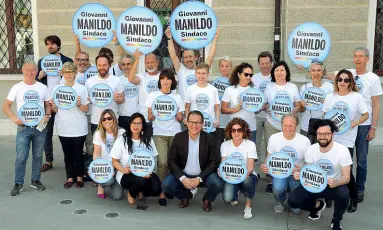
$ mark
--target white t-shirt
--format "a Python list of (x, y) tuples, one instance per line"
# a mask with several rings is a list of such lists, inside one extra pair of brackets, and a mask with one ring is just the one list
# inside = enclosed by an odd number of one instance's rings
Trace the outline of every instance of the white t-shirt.
[[(290, 97), (290, 101), (293, 103), (298, 102), (300, 101), (300, 97), (298, 89), (296, 85), (290, 82), (287, 82), (287, 84), (283, 86), (278, 85), (274, 82), (270, 82), (266, 87), (264, 94), (265, 94), (265, 98), (268, 104), (269, 104), (274, 100), (276, 95), (280, 94), (284, 94), (287, 93)], [(270, 114), (267, 114), (266, 117), (267, 121), (273, 126), (278, 129), (281, 130), (281, 122), (273, 119)]]
[(247, 165), (247, 162), (248, 158), (251, 159), (257, 159), (256, 148), (256, 147), (255, 143), (249, 140), (245, 139), (244, 139), (240, 145), (236, 147), (233, 142), (233, 140), (228, 140), (222, 143), (220, 149), (221, 153), (221, 157), (227, 157), (233, 153), (238, 152), (242, 154), (244, 160), (244, 164)]
[[(322, 118), (323, 114), (324, 114), (322, 110), (311, 111), (307, 109), (302, 113), (301, 125), (300, 123), (300, 125), (301, 129), (307, 132), (308, 130), (309, 122), (310, 118)], [(334, 91), (334, 87), (332, 83), (325, 81), (323, 81), (323, 83), (321, 87), (320, 88), (324, 91), (326, 95), (333, 92)], [(303, 101), (303, 94), (306, 89), (309, 88), (313, 87), (313, 86), (312, 82), (310, 82), (305, 84), (301, 87), (300, 94)]]
[(140, 78), (139, 91), (139, 111), (145, 118), (147, 122), (148, 120), (148, 110), (145, 104), (146, 101), (149, 93), (156, 91), (158, 91), (158, 84), (160, 72), (158, 74), (153, 76), (148, 74), (149, 73), (141, 73), (136, 76)]
[[(207, 86), (203, 88), (199, 87), (196, 83), (188, 88), (186, 94), (185, 103), (190, 103), (190, 111), (197, 110), (205, 112), (211, 116), (213, 121), (215, 121), (215, 114), (214, 105), (218, 104), (219, 105), (220, 103), (218, 94), (218, 90), (213, 86), (209, 84), (207, 84)], [(212, 132), (216, 131), (215, 130), (215, 127), (213, 127)]]
[[(43, 84), (39, 82), (36, 81), (34, 85), (28, 85), (23, 82), (25, 81), (21, 81), (13, 86), (9, 92), (7, 98), (9, 101), (14, 102), (16, 99), (17, 113), (19, 110), (25, 103), (30, 102), (38, 103), (42, 108), (44, 111), (44, 115), (45, 113), (44, 101), (49, 101), (49, 96), (47, 87)], [(25, 96), (27, 97), (29, 98), (25, 98)]]
[[(88, 134), (88, 126), (87, 119), (84, 112), (81, 111), (78, 106), (75, 105), (74, 107), (68, 110), (65, 110), (58, 108), (55, 118), (55, 125), (58, 136), (69, 137), (77, 137), (84, 136)], [(85, 105), (89, 104), (88, 97), (88, 92), (85, 86), (81, 85), (82, 84), (75, 83), (72, 88), (75, 90), (78, 96), (81, 96), (81, 105)], [(57, 88), (65, 85), (61, 84), (54, 87), (51, 97), (53, 99), (53, 95)]]
[(332, 149), (330, 151), (323, 153), (320, 151), (320, 147), (318, 143), (315, 144), (309, 147), (305, 153), (304, 158), (305, 162), (309, 164), (315, 164), (321, 167), (326, 171), (328, 176), (336, 180), (341, 179), (341, 167), (352, 165), (352, 161), (348, 148), (343, 145), (334, 141)]
[[(195, 69), (189, 70), (191, 69), (188, 69), (181, 63), (180, 67), (177, 73), (178, 81), (178, 91), (181, 96), (183, 100), (185, 100), (188, 87), (192, 85), (196, 82), (195, 73)], [(194, 74), (194, 78), (193, 76)]]
[[(341, 96), (337, 94), (331, 94), (327, 95), (324, 104), (323, 108), (323, 112), (328, 112), (335, 108), (342, 110), (348, 113), (351, 121), (356, 120), (360, 118), (361, 114), (368, 112), (365, 102), (361, 94), (356, 92), (351, 92), (345, 96)], [(352, 129), (351, 128), (345, 133), (341, 135), (334, 135), (334, 140), (335, 140), (349, 148), (353, 148), (356, 139), (358, 127)]]
[[(84, 75), (86, 74), (78, 72), (77, 73), (75, 77), (75, 82), (80, 84), (85, 85), (86, 79), (85, 80)], [(64, 85), (66, 82), (65, 78), (63, 76), (60, 81), (60, 84)]]
[[(224, 102), (228, 102), (229, 104), (229, 108), (235, 108), (239, 105), (238, 104), (240, 98), (240, 94), (241, 94), (245, 91), (251, 87), (249, 86), (245, 87), (239, 86), (241, 85), (237, 85), (235, 86), (230, 86), (226, 89), (222, 98), (223, 103)], [(254, 112), (249, 112), (243, 109), (239, 110), (241, 111), (231, 114), (230, 115), (230, 120), (231, 120), (236, 117), (239, 117), (245, 120), (249, 125), (250, 131), (255, 131), (256, 129), (256, 117)]]
[[(113, 93), (121, 93), (124, 91), (123, 87), (120, 83), (120, 78), (113, 75), (109, 75), (109, 77), (105, 79), (99, 77), (99, 74), (88, 79), (87, 80), (85, 84), (89, 93), (89, 95), (92, 88), (92, 87), (98, 84), (105, 84), (112, 88)], [(107, 106), (102, 108), (97, 106), (92, 106), (91, 117), (91, 123), (94, 124), (98, 124), (99, 122), (101, 113), (106, 109), (111, 109), (116, 115), (117, 117), (117, 104), (113, 99), (111, 103), (111, 104)]]
[[(271, 75), (265, 76), (264, 77), (260, 71), (259, 73), (255, 74), (251, 79), (254, 85), (254, 87), (264, 93), (265, 90), (267, 85), (271, 82)], [(264, 118), (266, 117), (266, 112), (264, 111), (259, 112), (261, 113), (256, 114), (256, 116)]]
[(118, 63), (114, 64), (109, 70), (109, 74), (112, 75), (119, 77), (123, 75), (124, 75), (123, 71), (120, 69)]
[[(372, 101), (371, 97), (374, 96), (378, 96), (383, 94), (381, 85), (380, 80), (380, 79), (375, 73), (369, 72), (363, 75), (358, 75), (360, 80), (356, 80), (356, 83), (365, 101), (366, 106), (368, 111), (370, 115), (368, 119), (363, 123), (360, 125), (371, 125), (372, 119)], [(349, 71), (355, 76), (353, 77), (357, 76), (356, 71), (355, 69), (350, 69)]]
[[(116, 159), (120, 160), (120, 163), (122, 167), (126, 167), (129, 163), (130, 154), (128, 150), (128, 146), (129, 145), (125, 144), (123, 136), (120, 136), (116, 141), (110, 153), (110, 157)], [(134, 152), (136, 148), (145, 148), (145, 145), (138, 140), (133, 140), (133, 152)], [(153, 154), (153, 156), (158, 156), (158, 153), (154, 143), (152, 139), (150, 144), (152, 148), (146, 150)], [(117, 171), (116, 178), (116, 179), (120, 185), (121, 183), (121, 179), (123, 175), (120, 171)]]
[(271, 154), (275, 153), (276, 152), (285, 152), (289, 154), (294, 160), (301, 160), (304, 158), (304, 154), (308, 148), (311, 144), (310, 140), (305, 136), (302, 135), (298, 133), (297, 132), (293, 140), (288, 140), (284, 137), (283, 132), (279, 132), (279, 133), (274, 134), (270, 137), (267, 148), (267, 152)]
[(129, 82), (127, 78), (123, 75), (121, 76), (120, 77), (120, 84), (124, 89), (125, 100), (124, 103), (118, 105), (118, 109), (119, 115), (124, 116), (130, 116), (134, 113), (138, 112), (138, 97), (139, 87)]
[[(157, 117), (153, 122), (153, 135), (168, 136), (174, 136), (176, 133), (181, 132), (181, 126), (179, 122), (177, 121), (175, 117), (173, 119), (165, 121), (158, 120)], [(172, 98), (173, 98), (176, 103), (178, 108), (178, 112), (184, 112), (185, 108), (184, 103), (180, 95), (174, 92), (172, 92), (169, 94), (164, 94), (160, 91), (156, 91), (149, 94), (145, 105), (148, 108), (152, 108), (152, 105), (155, 99), (160, 96), (166, 95)]]
[[(104, 142), (101, 138), (100, 131), (98, 130), (96, 130), (93, 136), (93, 144), (97, 145), (101, 147), (101, 155), (100, 157), (109, 160), (107, 161), (112, 161), (111, 156), (110, 154), (115, 142), (115, 140), (113, 134), (110, 134), (106, 132), (106, 142)], [(119, 128), (118, 132), (117, 139), (122, 136), (125, 131), (124, 129)]]

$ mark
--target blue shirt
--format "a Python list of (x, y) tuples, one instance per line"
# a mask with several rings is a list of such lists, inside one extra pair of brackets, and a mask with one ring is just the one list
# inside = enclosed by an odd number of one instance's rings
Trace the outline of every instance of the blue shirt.
[(191, 176), (195, 176), (199, 175), (201, 171), (200, 167), (199, 158), (199, 146), (200, 136), (198, 136), (196, 140), (193, 140), (189, 135), (188, 150), (188, 157), (186, 165), (183, 171), (184, 171), (184, 173)]

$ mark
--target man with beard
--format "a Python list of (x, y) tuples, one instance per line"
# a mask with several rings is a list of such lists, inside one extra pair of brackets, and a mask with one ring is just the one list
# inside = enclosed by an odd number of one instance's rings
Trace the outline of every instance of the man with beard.
[[(168, 51), (178, 78), (178, 91), (181, 96), (183, 100), (185, 100), (188, 87), (192, 85), (198, 81), (195, 75), (196, 66), (196, 62), (199, 58), (196, 50), (184, 49), (181, 55), (183, 62), (182, 64), (176, 53), (169, 26), (165, 32), (168, 42)], [(220, 33), (220, 29), (217, 29), (214, 39), (212, 42), (211, 48), (208, 56), (206, 62), (211, 68), (216, 49), (216, 43)]]
[[(311, 193), (308, 191), (301, 185), (290, 193), (288, 201), (290, 207), (303, 209), (310, 212), (309, 219), (316, 220), (320, 218), (322, 212), (325, 208), (325, 202), (317, 199), (327, 198), (335, 201), (334, 211), (331, 225), (331, 229), (338, 230), (342, 229), (340, 221), (341, 221), (349, 203), (349, 191), (347, 185), (350, 179), (350, 172), (352, 161), (348, 149), (340, 143), (333, 141), (334, 132), (338, 131), (336, 125), (330, 120), (319, 120), (314, 128), (316, 129), (318, 143), (315, 144), (309, 147), (305, 153), (304, 158), (306, 164), (315, 164), (321, 166), (325, 165), (326, 169), (328, 184), (324, 191), (317, 193)], [(297, 169), (294, 174), (294, 178), (298, 181), (300, 174), (300, 169)]]
[[(45, 144), (44, 149), (45, 154), (46, 158), (46, 163), (43, 164), (41, 168), (41, 172), (44, 172), (53, 168), (53, 145), (52, 141), (55, 113), (52, 112), (51, 117), (46, 127), (47, 131)], [(61, 47), (61, 41), (59, 37), (55, 35), (47, 36), (44, 41), (46, 46), (49, 53), (50, 54), (60, 57), (63, 65), (66, 62), (73, 62), (73, 60), (59, 52)], [(54, 87), (60, 82), (61, 78), (61, 70), (58, 76), (48, 76), (42, 69), (41, 64), (43, 57), (38, 62), (38, 71), (36, 76), (36, 80), (42, 83), (48, 87), (48, 95), (51, 95)]]
[(95, 59), (98, 72), (98, 75), (93, 76), (86, 81), (85, 85), (87, 88), (89, 93), (91, 94), (91, 90), (95, 85), (100, 84), (106, 84), (112, 89), (113, 93), (113, 99), (109, 105), (101, 107), (96, 104), (92, 105), (91, 116), (91, 131), (93, 135), (98, 126), (100, 118), (101, 113), (106, 109), (111, 109), (117, 115), (117, 104), (122, 104), (125, 100), (123, 87), (120, 83), (120, 78), (109, 74), (109, 70), (111, 66), (111, 60), (108, 54), (99, 54)]

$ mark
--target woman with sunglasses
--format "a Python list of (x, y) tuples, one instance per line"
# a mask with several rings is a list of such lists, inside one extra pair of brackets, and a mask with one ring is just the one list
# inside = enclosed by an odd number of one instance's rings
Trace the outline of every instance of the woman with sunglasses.
[(252, 204), (252, 200), (254, 197), (256, 184), (257, 186), (258, 179), (254, 171), (254, 160), (257, 159), (256, 148), (255, 143), (249, 139), (251, 134), (248, 123), (244, 120), (240, 118), (236, 117), (231, 120), (225, 129), (225, 133), (227, 141), (223, 142), (221, 146), (221, 161), (225, 160), (233, 153), (241, 153), (244, 164), (247, 166), (248, 173), (246, 179), (242, 183), (236, 184), (230, 184), (225, 182), (223, 190), (223, 198), (225, 202), (234, 205), (238, 205), (238, 194), (239, 190), (243, 190), (245, 199), (244, 219), (248, 219), (252, 218), (252, 214), (251, 210)]
[[(179, 94), (175, 92), (177, 86), (177, 82), (175, 78), (174, 72), (171, 70), (163, 70), (160, 74), (158, 83), (158, 87), (159, 91), (152, 92), (148, 96), (145, 106), (148, 107), (148, 117), (149, 121), (153, 121), (153, 139), (155, 144), (158, 151), (158, 162), (157, 169), (158, 175), (161, 181), (169, 174), (169, 169), (167, 164), (168, 154), (171, 145), (175, 134), (181, 132), (181, 127), (180, 122), (184, 119), (182, 114), (185, 110), (184, 102)], [(161, 96), (168, 96), (174, 100), (178, 109), (176, 115), (168, 120), (160, 120), (154, 116), (152, 109), (153, 104), (156, 98)], [(161, 192), (159, 203), (162, 206), (166, 206), (166, 201), (165, 194)]]
[(129, 161), (130, 156), (137, 150), (144, 150), (150, 153), (155, 157), (158, 155), (156, 147), (151, 137), (151, 133), (143, 115), (139, 113), (133, 113), (129, 120), (127, 128), (125, 133), (116, 140), (110, 155), (112, 158), (113, 165), (117, 170), (116, 179), (123, 188), (129, 190), (127, 194), (128, 203), (134, 207), (136, 204), (136, 198), (141, 192), (144, 196), (138, 200), (140, 201), (137, 205), (137, 209), (144, 210), (148, 209), (147, 205), (143, 204), (145, 197), (154, 196), (158, 196), (162, 193), (161, 186), (161, 182), (157, 175), (154, 172), (144, 177), (135, 176), (130, 170)]
[(73, 185), (76, 179), (76, 187), (81, 189), (84, 185), (83, 179), (84, 171), (83, 147), (88, 130), (87, 119), (85, 114), (88, 110), (88, 93), (86, 87), (80, 84), (75, 82), (75, 77), (77, 73), (77, 66), (72, 62), (68, 62), (63, 65), (62, 70), (65, 82), (56, 86), (53, 90), (52, 99), (57, 89), (64, 86), (73, 88), (77, 95), (78, 95), (76, 105), (69, 109), (64, 109), (58, 108), (53, 99), (49, 100), (53, 110), (56, 114), (55, 125), (64, 154), (64, 158), (67, 180), (64, 185), (64, 189), (68, 189)]
[[(353, 156), (353, 149), (357, 135), (358, 125), (362, 123), (368, 119), (369, 115), (365, 102), (362, 96), (358, 91), (358, 89), (355, 83), (352, 73), (345, 69), (341, 69), (337, 74), (335, 78), (334, 87), (334, 93), (327, 95), (324, 104), (322, 111), (326, 113), (334, 109), (338, 109), (343, 111), (347, 113), (349, 117), (351, 122), (351, 126), (349, 130), (345, 133), (341, 135), (335, 135), (334, 140), (346, 146), (349, 150), (352, 158)], [(357, 189), (355, 179), (351, 169), (350, 181), (348, 185), (350, 197), (351, 201), (347, 211), (350, 212), (355, 212), (357, 208)]]
[(253, 75), (253, 68), (250, 64), (246, 63), (241, 63), (240, 65), (236, 66), (231, 75), (229, 83), (231, 85), (226, 89), (222, 98), (221, 113), (224, 114), (230, 114), (230, 120), (236, 117), (240, 117), (246, 121), (249, 125), (250, 133), (249, 139), (254, 142), (256, 141), (256, 118), (255, 113), (246, 111), (242, 107), (242, 100), (240, 100), (240, 95), (245, 91), (250, 88), (254, 87), (251, 78)]
[[(113, 146), (118, 137), (122, 135), (124, 131), (123, 129), (119, 128), (118, 124), (117, 119), (114, 112), (110, 109), (106, 109), (101, 113), (99, 123), (97, 128), (94, 134), (93, 141), (94, 147), (93, 160), (100, 158), (103, 158), (112, 161), (110, 154)], [(118, 200), (122, 198), (123, 191), (120, 185), (116, 183), (116, 179), (113, 177), (112, 179), (105, 183), (98, 185), (97, 196), (102, 199), (105, 199), (106, 197), (104, 188), (111, 186), (110, 197), (115, 200)]]
[[(311, 78), (311, 82), (305, 84), (301, 87), (300, 94), (303, 100), (304, 95), (302, 94), (309, 88), (315, 87), (316, 88), (320, 88), (326, 95), (333, 92), (334, 88), (333, 84), (327, 81), (322, 80), (325, 74), (326, 76), (326, 69), (321, 61), (314, 60), (309, 64), (308, 74)], [(309, 123), (311, 118), (319, 118), (319, 119), (323, 117), (323, 110), (309, 110), (305, 108), (306, 104), (302, 99), (301, 101), (302, 113), (302, 117), (300, 126), (301, 128), (300, 133), (305, 136), (308, 136)], [(324, 101), (320, 102), (323, 103)]]

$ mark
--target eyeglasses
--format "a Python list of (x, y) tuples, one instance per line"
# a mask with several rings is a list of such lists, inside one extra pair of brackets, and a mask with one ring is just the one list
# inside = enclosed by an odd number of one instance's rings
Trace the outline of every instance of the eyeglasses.
[(79, 62), (87, 62), (90, 60), (88, 59), (77, 58), (75, 59)]
[(250, 73), (243, 73), (245, 77), (251, 77), (255, 74)]
[(311, 62), (312, 64), (316, 64), (323, 65), (323, 62), (318, 60), (312, 60)]
[(106, 120), (110, 121), (114, 119), (111, 117), (105, 117), (101, 119), (103, 120), (101, 121), (105, 122)]
[(326, 138), (332, 134), (333, 133), (319, 133), (318, 131), (317, 136), (321, 137), (322, 136)]
[(243, 133), (243, 129), (242, 128), (234, 129), (236, 128), (231, 128), (231, 133)]
[(144, 123), (140, 122), (132, 122), (132, 125), (135, 126), (140, 126)]
[(188, 125), (189, 124), (192, 126), (202, 125), (204, 123), (202, 122), (198, 122), (188, 121)]
[(339, 77), (337, 80), (337, 82), (343, 82), (344, 81), (346, 83), (350, 83), (351, 81), (351, 79), (347, 78), (344, 79)]

